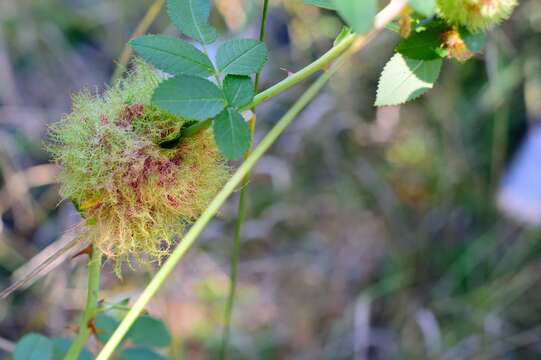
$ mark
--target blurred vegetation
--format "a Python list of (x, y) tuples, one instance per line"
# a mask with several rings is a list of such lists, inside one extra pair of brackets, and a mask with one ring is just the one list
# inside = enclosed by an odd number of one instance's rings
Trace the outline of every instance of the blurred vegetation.
[[(484, 54), (464, 65), (448, 61), (437, 87), (421, 100), (407, 106), (378, 109), (373, 108), (377, 78), (397, 39), (388, 31), (364, 51), (333, 80), (329, 89), (315, 100), (257, 167), (250, 187), (249, 208), (240, 267), (240, 286), (232, 337), (235, 359), (417, 359), (422, 358), (465, 359), (476, 358), (535, 359), (541, 357), (541, 233), (507, 221), (495, 208), (495, 196), (501, 177), (533, 118), (532, 82), (541, 79), (541, 4), (536, 0), (523, 0), (511, 20), (491, 33)], [(142, 0), (1, 0), (0, 11), (0, 285), (7, 286), (31, 257), (62, 237), (79, 219), (71, 205), (59, 202), (56, 172), (42, 149), (47, 125), (70, 110), (70, 94), (86, 87), (99, 92), (110, 79), (123, 46), (152, 1)], [(232, 238), (236, 204), (231, 200), (148, 311), (168, 322), (174, 340), (168, 355), (176, 359), (214, 359), (220, 342), (222, 313), (227, 290), (228, 255)], [(0, 348), (6, 350), (26, 332), (35, 331), (58, 337), (74, 335), (76, 317), (85, 297), (84, 260), (68, 260), (38, 283), (0, 303)], [(306, 64), (327, 49), (342, 25), (333, 13), (302, 5), (302, 1), (271, 0), (268, 37), (271, 59), (262, 77), (264, 88)], [(212, 19), (223, 35), (238, 33), (256, 37), (260, 3), (252, 0), (217, 0)], [(102, 296), (111, 302), (135, 297), (156, 268), (141, 269), (118, 280), (106, 263)], [(256, 140), (262, 136), (306, 87), (302, 85), (260, 108)], [(175, 34), (163, 13), (149, 31)]]

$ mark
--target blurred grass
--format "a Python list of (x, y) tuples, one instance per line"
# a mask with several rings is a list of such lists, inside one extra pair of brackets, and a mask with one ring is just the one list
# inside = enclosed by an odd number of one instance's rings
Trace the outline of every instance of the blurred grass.
[[(523, 1), (511, 20), (490, 35), (485, 54), (465, 64), (447, 63), (438, 86), (422, 100), (401, 108), (373, 109), (378, 74), (390, 56), (395, 39), (391, 33), (381, 37), (338, 76), (326, 92), (311, 105), (260, 164), (252, 179), (240, 272), (239, 303), (235, 313), (232, 337), (236, 359), (373, 359), (420, 358), (463, 359), (475, 358), (534, 359), (541, 357), (540, 231), (515, 225), (501, 216), (495, 208), (495, 188), (522, 139), (536, 105), (528, 83), (541, 77), (539, 63), (541, 36), (541, 6), (537, 0)], [(47, 155), (41, 150), (47, 124), (69, 110), (70, 93), (84, 88), (103, 89), (127, 40), (152, 1), (2, 0), (0, 7), (0, 204), (0, 284), (8, 285), (12, 272), (78, 222), (76, 214), (69, 204), (60, 204), (53, 176), (42, 178), (29, 170), (47, 163)], [(226, 298), (228, 238), (232, 235), (236, 204), (232, 201), (207, 231), (201, 243), (148, 311), (167, 320), (175, 337), (174, 358), (213, 359), (218, 351), (223, 304)], [(13, 341), (32, 329), (57, 336), (73, 334), (73, 322), (84, 297), (84, 268), (79, 261), (68, 261), (38, 284), (0, 304), (0, 337)], [(262, 77), (264, 88), (296, 70), (325, 50), (340, 29), (340, 21), (330, 12), (310, 8), (297, 1), (271, 1), (268, 32), (272, 58)], [(256, 37), (258, 25), (253, 17), (261, 3), (245, 0), (217, 0), (212, 20), (224, 35), (235, 34)], [(143, 269), (119, 282), (105, 265), (104, 296), (109, 302), (135, 296), (153, 269)], [(303, 90), (302, 86), (261, 107), (256, 141)], [(149, 31), (175, 33), (162, 12)]]

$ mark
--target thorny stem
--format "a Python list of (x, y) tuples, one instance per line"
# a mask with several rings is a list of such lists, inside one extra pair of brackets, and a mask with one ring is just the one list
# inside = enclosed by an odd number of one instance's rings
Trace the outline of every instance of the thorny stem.
[(241, 235), (242, 225), (245, 218), (246, 198), (247, 194), (246, 190), (246, 184), (249, 178), (249, 172), (242, 181), (244, 185), (241, 190), (239, 198), (237, 220), (235, 226), (234, 239), (231, 253), (230, 272), (230, 285), (224, 316), (224, 324), (219, 360), (225, 360), (227, 357), (231, 327), (231, 321), (235, 300), (237, 284), (238, 262), (240, 256), (241, 246)]
[(88, 275), (87, 296), (86, 305), (80, 321), (78, 334), (75, 338), (64, 359), (65, 360), (73, 360), (78, 359), (79, 355), (84, 347), (91, 332), (91, 327), (98, 310), (98, 301), (100, 282), (101, 259), (102, 257), (101, 252), (97, 249), (95, 245), (92, 245), (91, 255), (88, 265)]
[[(334, 61), (347, 51), (360, 38), (353, 33), (346, 36), (318, 59), (297, 72), (290, 75), (280, 82), (256, 95), (252, 101), (238, 110), (242, 112), (253, 108), (269, 100), (294, 86), (316, 73), (325, 69)], [(374, 29), (363, 38), (371, 38), (380, 31), (397, 16), (406, 5), (406, 0), (391, 0), (388, 6), (378, 13), (375, 20)], [(201, 121), (190, 127), (190, 132), (186, 131), (182, 136), (190, 137), (196, 134), (200, 131), (208, 128), (213, 119), (209, 119)]]
[(317, 94), (329, 79), (333, 72), (329, 71), (320, 77), (303, 95), (295, 104), (280, 120), (242, 164), (193, 225), (173, 252), (144, 290), (96, 358), (96, 360), (105, 360), (109, 359), (132, 325), (177, 265), (207, 225), (227, 199), (236, 189), (256, 163), (275, 141), (291, 122)]
[[(229, 197), (242, 182), (244, 178), (270, 147), (284, 131), (287, 127), (318, 93), (337, 70), (341, 62), (332, 66), (312, 84), (269, 132), (261, 142), (245, 160), (200, 216), (174, 250), (170, 256), (146, 287), (98, 355), (95, 360), (108, 360), (138, 317), (144, 310), (147, 305), (164, 283), (210, 221)], [(350, 46), (355, 43), (350, 54), (364, 47), (372, 37), (397, 16), (406, 4), (406, 0), (392, 0), (390, 4), (380, 12), (376, 18), (374, 30), (365, 36), (344, 39), (339, 45), (347, 41)], [(251, 104), (250, 108), (260, 103)]]
[[(88, 274), (87, 297), (86, 305), (80, 321), (78, 334), (72, 343), (64, 359), (67, 360), (74, 360), (78, 358), (88, 339), (91, 333), (90, 330), (91, 323), (98, 312), (98, 300), (100, 284), (101, 254), (99, 250), (92, 244), (91, 255), (88, 266)], [(161, 11), (165, 3), (165, 0), (155, 0), (149, 8), (144, 16), (137, 26), (130, 38), (134, 38), (143, 35), (149, 28), (155, 20)], [(125, 69), (133, 52), (132, 47), (126, 44), (123, 49), (112, 77), (112, 82), (117, 80)]]
[[(299, 71), (289, 76), (268, 89), (256, 95), (252, 101), (240, 109), (241, 112), (252, 109), (289, 89), (316, 73), (323, 70), (350, 48), (355, 41), (356, 37), (354, 34), (349, 34), (344, 39), (334, 46), (319, 58)], [(184, 137), (191, 137), (208, 128), (212, 124), (212, 119), (205, 119), (207, 120), (197, 122), (183, 130), (179, 133), (178, 140)], [(256, 78), (257, 83), (260, 79)]]
[[(356, 38), (355, 34), (350, 34), (315, 61), (297, 72), (289, 76), (268, 89), (256, 95), (252, 101), (240, 109), (240, 112), (252, 109), (278, 95), (296, 85), (316, 73), (323, 70), (350, 48)], [(208, 120), (201, 121), (189, 127), (190, 131), (186, 130), (182, 135), (184, 137), (192, 136), (205, 129), (211, 124), (212, 119), (206, 119)]]
[(392, 0), (383, 10), (381, 10), (376, 17), (374, 28), (371, 32), (361, 37), (354, 34), (348, 35), (318, 59), (305, 67), (301, 70), (289, 76), (285, 79), (276, 84), (270, 88), (260, 93), (254, 97), (253, 101), (240, 109), (242, 111), (250, 109), (278, 95), (314, 74), (326, 68), (335, 60), (345, 52), (355, 43), (360, 39), (369, 39), (379, 32), (400, 13), (406, 4), (406, 0)]
[[(237, 285), (238, 263), (240, 257), (241, 245), (241, 239), (242, 227), (245, 219), (246, 209), (246, 200), (250, 177), (249, 171), (243, 179), (240, 192), (236, 224), (235, 223), (234, 240), (231, 254), (230, 273), (230, 287), (225, 310), (224, 319), (224, 326), (219, 359), (224, 360), (227, 358), (231, 327), (231, 320), (234, 307)], [(259, 35), (259, 41), (264, 42), (266, 30), (266, 23), (268, 12), (269, 0), (264, 0)], [(253, 113), (249, 121), (251, 144), (253, 143), (256, 121), (256, 105), (252, 109)], [(256, 95), (259, 90), (260, 75), (259, 71), (255, 77), (255, 82), (254, 87)], [(251, 152), (251, 146), (245, 155), (245, 158), (249, 156)]]
[[(260, 27), (259, 34), (259, 41), (264, 43), (266, 31), (267, 14), (268, 15), (269, 0), (264, 0)], [(255, 92), (257, 93), (259, 89), (260, 74), (259, 71), (256, 75), (255, 80)], [(254, 111), (255, 113), (255, 109), (254, 107)]]

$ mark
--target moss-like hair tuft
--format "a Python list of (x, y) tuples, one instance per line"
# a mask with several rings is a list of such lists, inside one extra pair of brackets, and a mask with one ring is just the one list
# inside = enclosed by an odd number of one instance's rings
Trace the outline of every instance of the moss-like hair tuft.
[(185, 226), (198, 217), (226, 181), (229, 172), (224, 160), (215, 146), (211, 130), (206, 130), (188, 138), (182, 138), (179, 144), (170, 149), (162, 149), (158, 144), (180, 131), (185, 121), (153, 106), (151, 100), (153, 91), (164, 78), (151, 66), (137, 59), (133, 70), (124, 79), (117, 82), (100, 96), (83, 91), (73, 97), (73, 111), (50, 126), (50, 140), (47, 146), (55, 162), (62, 167), (60, 178), (62, 196), (76, 204), (85, 218), (78, 235), (92, 242), (109, 258), (116, 262), (116, 270), (119, 276), (122, 262), (134, 258), (140, 261), (151, 259), (159, 260), (168, 254), (174, 239), (183, 233)]
[(437, 0), (438, 12), (440, 16), (451, 24), (464, 26), (471, 31), (483, 31), (495, 25), (508, 18), (518, 3), (518, 0)]

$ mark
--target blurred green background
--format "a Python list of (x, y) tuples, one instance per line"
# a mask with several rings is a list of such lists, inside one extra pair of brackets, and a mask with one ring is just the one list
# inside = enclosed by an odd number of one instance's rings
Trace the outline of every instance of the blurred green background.
[[(464, 64), (447, 62), (436, 88), (420, 100), (403, 107), (373, 108), (378, 75), (391, 54), (398, 37), (385, 31), (335, 77), (325, 91), (300, 116), (258, 165), (250, 185), (248, 218), (244, 231), (238, 300), (233, 319), (233, 359), (540, 359), (541, 351), (541, 232), (509, 221), (496, 210), (496, 193), (504, 172), (538, 112), (541, 77), (541, 3), (537, 0), (523, 0), (510, 20), (490, 33), (484, 54)], [(68, 237), (66, 232), (80, 221), (72, 205), (59, 201), (56, 171), (43, 150), (47, 124), (70, 111), (70, 94), (85, 88), (102, 92), (111, 77), (123, 46), (153, 1), (145, 0), (0, 0), (0, 286), (5, 287), (36, 263), (26, 263), (38, 253), (43, 257)], [(223, 310), (228, 288), (228, 256), (231, 246), (237, 198), (232, 198), (147, 310), (167, 322), (175, 341), (166, 353), (176, 359), (214, 359), (220, 342)], [(54, 336), (72, 336), (85, 298), (85, 261), (68, 259), (33, 286), (0, 302), (0, 356), (23, 334), (34, 331)], [(303, 5), (302, 0), (271, 0), (268, 28), (269, 63), (263, 73), (262, 86), (267, 87), (309, 63), (330, 47), (342, 24), (334, 13)], [(211, 20), (225, 38), (234, 36), (257, 37), (261, 0), (215, 0)], [(158, 267), (139, 268), (117, 280), (107, 263), (103, 272), (102, 297), (110, 301), (135, 298)], [(261, 138), (306, 88), (305, 83), (259, 108), (256, 141)], [(176, 34), (163, 10), (149, 32)], [(91, 350), (100, 347), (94, 339)]]

